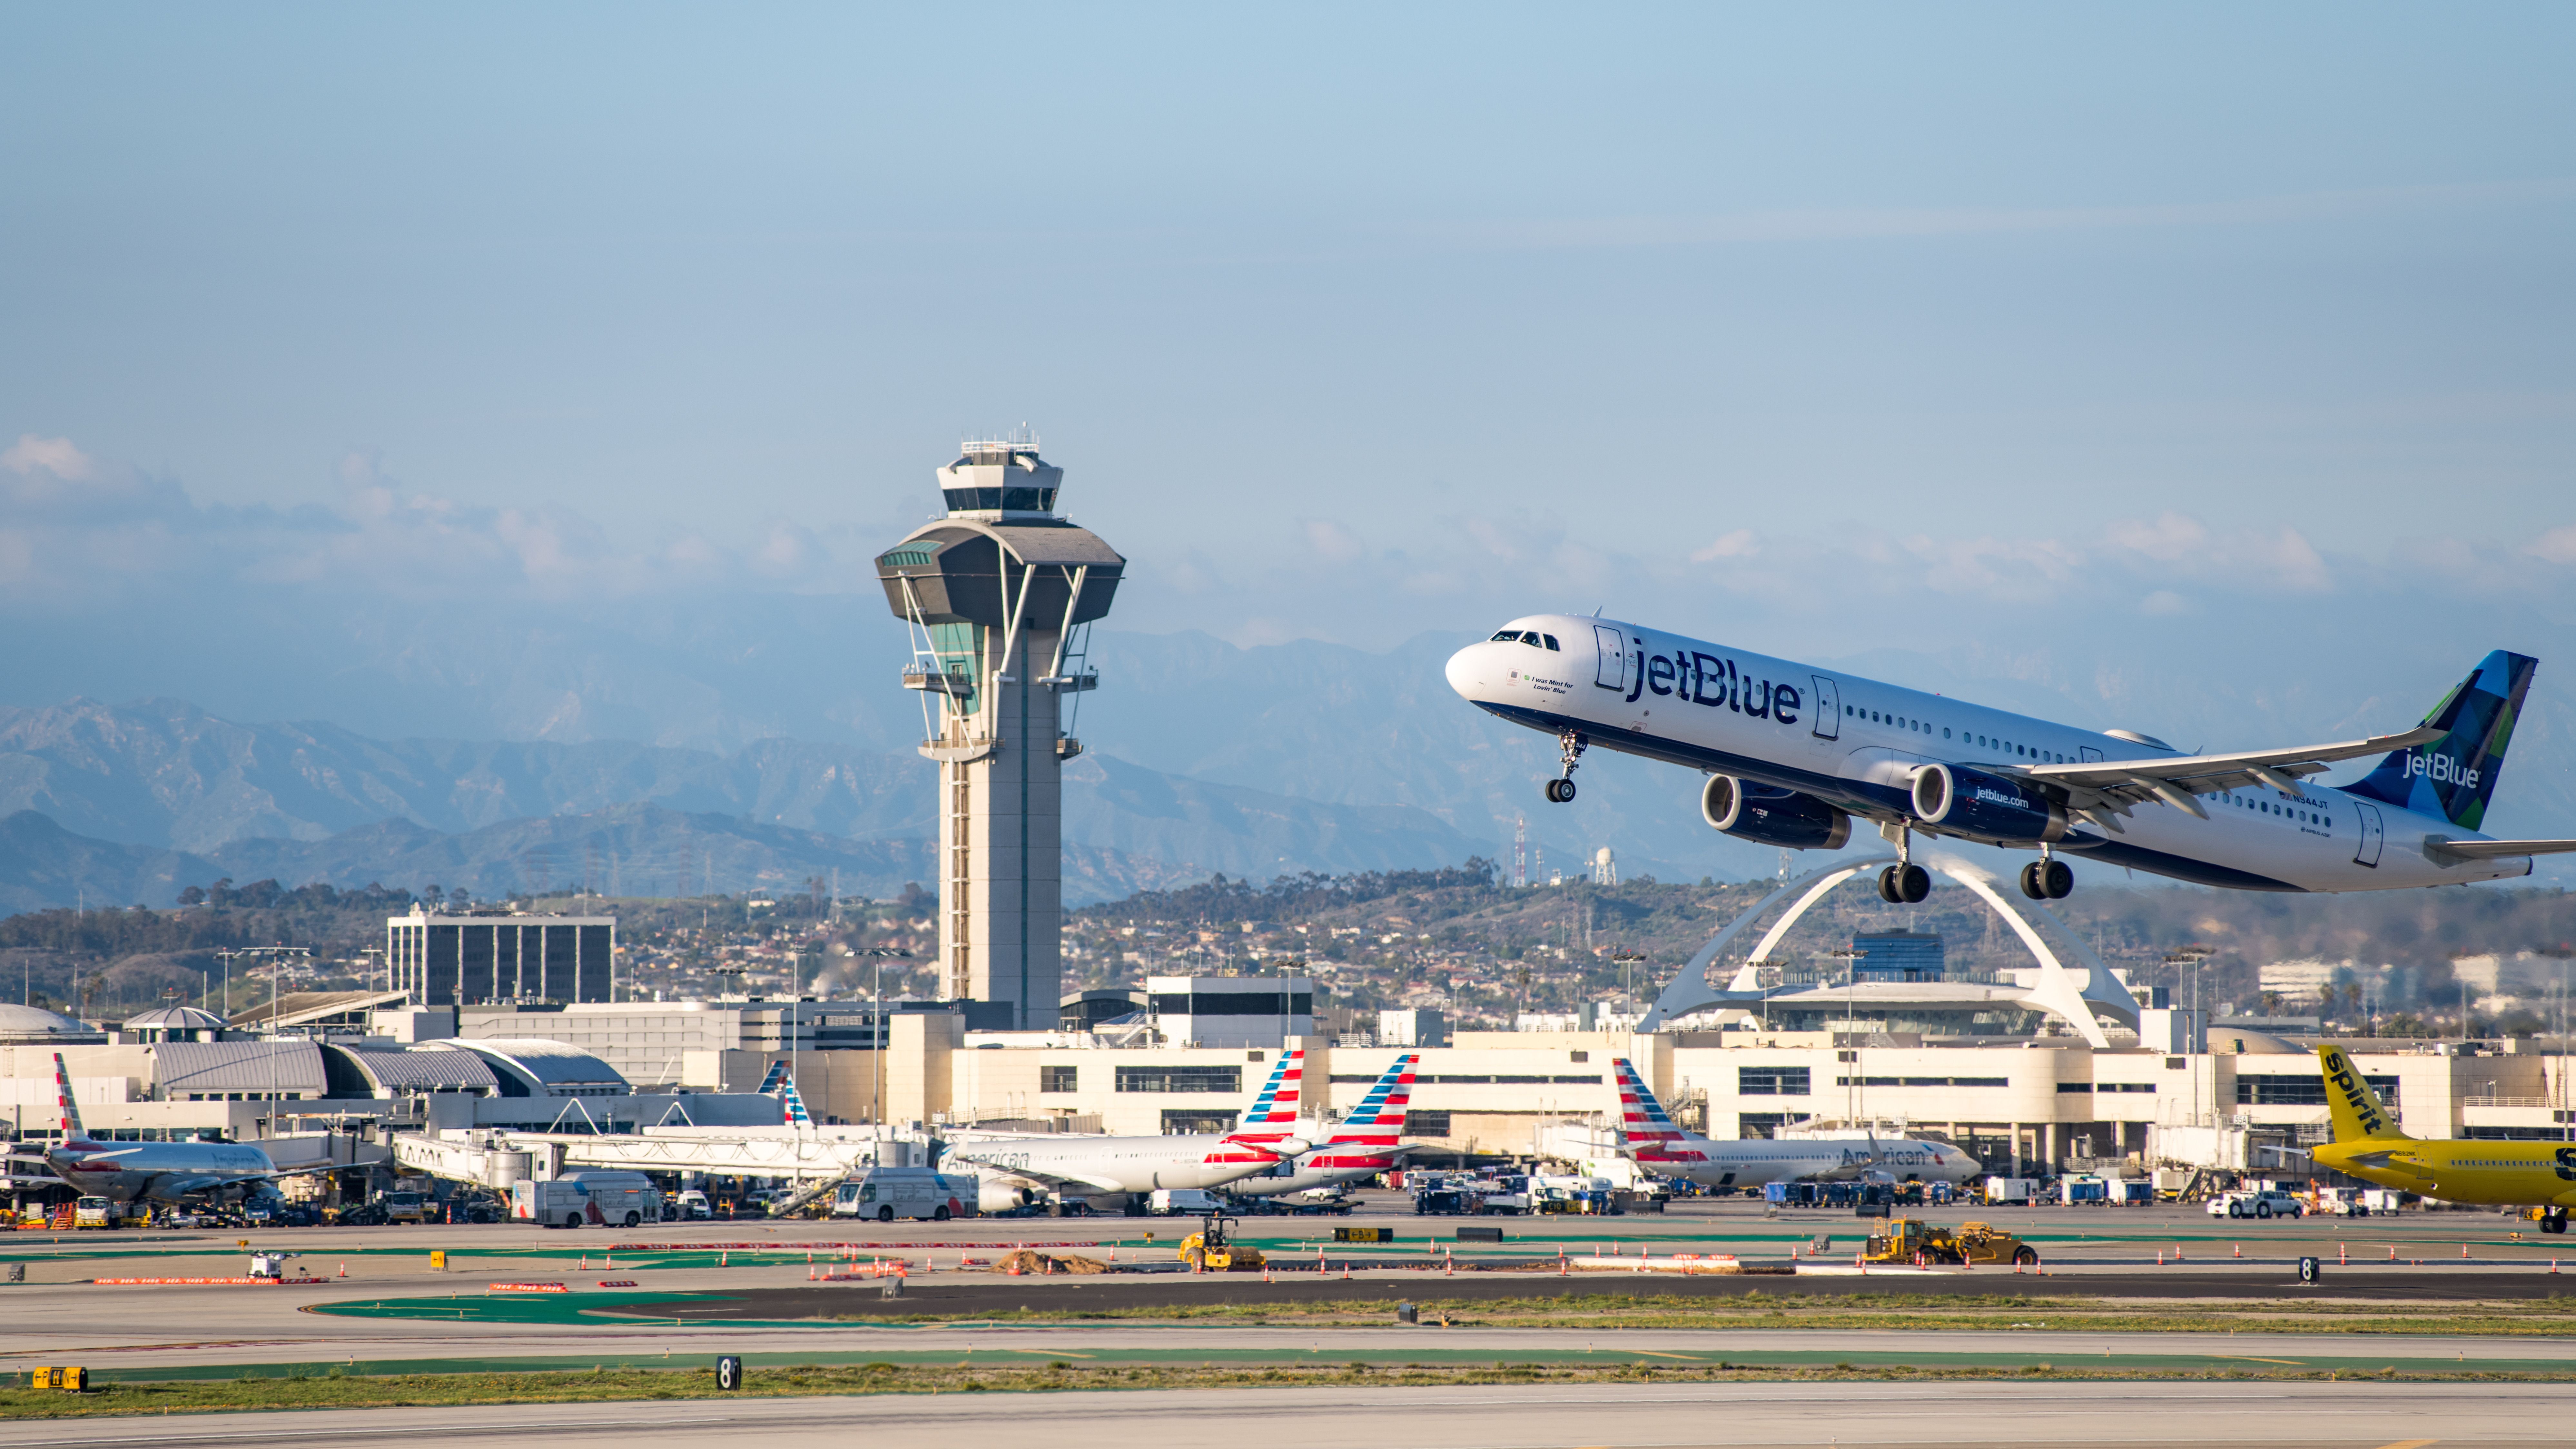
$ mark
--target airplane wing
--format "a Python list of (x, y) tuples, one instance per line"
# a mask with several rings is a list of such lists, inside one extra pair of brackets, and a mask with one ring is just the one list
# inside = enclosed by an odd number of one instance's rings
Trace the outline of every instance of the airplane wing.
[(2535, 840), (2513, 841), (2481, 840), (2457, 840), (2434, 836), (2425, 839), (2425, 849), (2435, 855), (2455, 857), (2461, 860), (2484, 860), (2576, 851), (2576, 840)]
[(2344, 760), (2387, 754), (2445, 737), (2447, 730), (2426, 726), (2392, 735), (2290, 749), (2007, 767), (1981, 766), (2065, 791), (2068, 809), (2118, 832), (2120, 828), (2111, 817), (2128, 814), (2132, 806), (2159, 801), (2201, 818), (2208, 818), (2196, 796), (2258, 785), (2295, 794), (2299, 778), (2317, 774)]

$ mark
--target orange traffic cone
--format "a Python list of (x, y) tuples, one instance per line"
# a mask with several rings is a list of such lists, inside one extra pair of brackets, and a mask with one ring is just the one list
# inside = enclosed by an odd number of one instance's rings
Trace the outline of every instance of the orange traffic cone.
[(2558, 1259), (2552, 1258), (2549, 1271), (2553, 1276), (2559, 1273)]
[(2338, 1264), (2348, 1264), (2348, 1249), (2346, 1245), (2339, 1242), (2338, 1247)]
[(2160, 1267), (2164, 1264), (2164, 1256), (2163, 1252), (2160, 1248), (2157, 1252), (2156, 1262)]
[(2460, 1255), (2463, 1260), (2469, 1259), (2470, 1255), (2468, 1245), (2462, 1242)]
[(2232, 1247), (2232, 1256), (2241, 1259), (2242, 1255), (2241, 1248), (2241, 1244), (2234, 1244)]
[(345, 1279), (348, 1276), (346, 1271), (345, 1260), (339, 1264), (338, 1272), (338, 1276)]

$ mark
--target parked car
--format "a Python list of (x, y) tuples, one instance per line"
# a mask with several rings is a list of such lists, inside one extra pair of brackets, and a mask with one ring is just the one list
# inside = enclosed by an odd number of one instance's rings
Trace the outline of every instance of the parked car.
[(2287, 1192), (2274, 1188), (2229, 1192), (2213, 1197), (2208, 1204), (2208, 1214), (2215, 1217), (2268, 1219), (2275, 1217), (2302, 1217), (2305, 1212), (2304, 1204)]

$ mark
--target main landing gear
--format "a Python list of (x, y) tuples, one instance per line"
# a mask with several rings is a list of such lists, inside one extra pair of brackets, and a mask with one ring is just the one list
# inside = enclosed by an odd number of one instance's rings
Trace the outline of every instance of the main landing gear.
[(1910, 862), (1910, 830), (1900, 830), (1898, 834), (1899, 863), (1884, 868), (1878, 878), (1878, 891), (1884, 901), (1899, 904), (1919, 904), (1928, 898), (1931, 885), (1928, 871)]
[(2020, 889), (2025, 896), (2034, 900), (2062, 899), (2071, 894), (2074, 882), (2070, 867), (2052, 856), (2044, 856), (2039, 860), (2031, 862), (2022, 867), (2019, 878)]
[(1579, 758), (1588, 746), (1588, 740), (1576, 730), (1560, 731), (1561, 776), (1546, 783), (1544, 789), (1545, 798), (1552, 803), (1569, 803), (1576, 797), (1577, 789), (1570, 776), (1578, 766)]
[(2568, 1217), (2568, 1210), (2563, 1208), (2554, 1208), (2543, 1214), (2538, 1221), (2539, 1231), (2545, 1234), (2563, 1234), (2567, 1231)]

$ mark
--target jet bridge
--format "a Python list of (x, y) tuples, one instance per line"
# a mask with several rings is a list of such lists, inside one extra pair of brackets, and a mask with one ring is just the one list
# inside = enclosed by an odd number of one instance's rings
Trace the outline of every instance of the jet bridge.
[(927, 1166), (935, 1155), (935, 1143), (927, 1134), (905, 1129), (862, 1135), (774, 1130), (670, 1127), (645, 1129), (641, 1134), (571, 1134), (478, 1130), (406, 1135), (395, 1140), (395, 1158), (407, 1167), (450, 1180), (475, 1183), (505, 1192), (521, 1177), (548, 1178), (576, 1169), (613, 1169), (652, 1172), (835, 1181), (867, 1166)]

